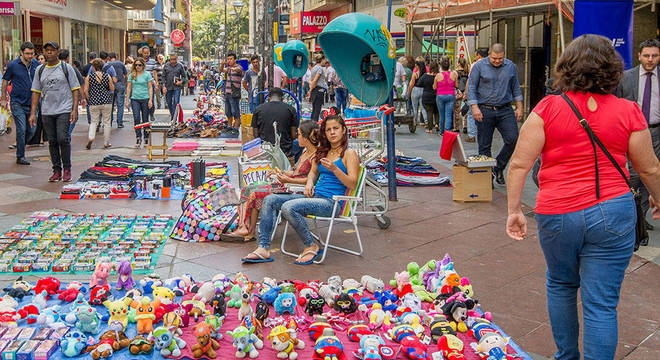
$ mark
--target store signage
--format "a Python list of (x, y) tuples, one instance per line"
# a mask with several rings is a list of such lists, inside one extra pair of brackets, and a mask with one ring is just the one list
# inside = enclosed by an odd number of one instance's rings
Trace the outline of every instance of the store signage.
[(304, 33), (320, 33), (327, 24), (328, 24), (330, 16), (329, 17), (329, 12), (305, 12), (303, 17), (300, 12), (292, 15), (290, 20), (291, 26), (291, 34), (300, 33), (301, 26)]
[(20, 15), (20, 12), (18, 8), (18, 3), (14, 2), (0, 2), (0, 16), (11, 16)]
[(183, 43), (183, 42), (185, 39), (185, 33), (182, 31), (178, 29), (174, 29), (176, 30), (173, 30), (170, 37), (172, 41), (175, 45)]
[(153, 27), (154, 22), (153, 19), (134, 19), (132, 20), (133, 24), (133, 29), (142, 30), (151, 30)]
[(67, 0), (41, 0), (41, 2), (48, 6), (52, 6), (56, 7), (63, 8), (67, 7)]

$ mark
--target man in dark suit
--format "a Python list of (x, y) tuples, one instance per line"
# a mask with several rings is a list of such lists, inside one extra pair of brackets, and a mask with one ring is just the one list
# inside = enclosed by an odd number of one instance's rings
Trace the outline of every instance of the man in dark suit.
[[(636, 102), (640, 106), (649, 126), (655, 153), (660, 159), (660, 82), (658, 65), (660, 62), (660, 41), (653, 39), (640, 43), (638, 57), (640, 65), (625, 71), (623, 79), (616, 92), (617, 96)], [(631, 184), (641, 192), (642, 200), (642, 205), (645, 215), (649, 208), (649, 204), (648, 199), (649, 195), (647, 190), (641, 181), (639, 176), (632, 167), (629, 167), (631, 171)], [(653, 226), (647, 223), (647, 228), (653, 229)]]

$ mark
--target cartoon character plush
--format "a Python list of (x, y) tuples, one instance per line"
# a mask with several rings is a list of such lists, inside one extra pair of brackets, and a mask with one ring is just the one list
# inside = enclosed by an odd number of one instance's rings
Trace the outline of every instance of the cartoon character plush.
[(381, 327), (381, 326), (385, 326), (385, 330), (388, 330), (391, 325), (392, 314), (388, 311), (384, 311), (381, 304), (377, 302), (374, 302), (369, 309), (364, 305), (360, 305), (359, 309), (367, 314), (369, 321), (368, 329), (374, 330)]
[(275, 312), (279, 315), (281, 315), (287, 312), (292, 315), (295, 314), (295, 308), (296, 302), (295, 295), (291, 293), (280, 293), (273, 304)]
[(430, 358), (427, 352), (427, 347), (415, 333), (414, 329), (409, 325), (397, 325), (390, 330), (390, 335), (393, 340), (402, 346), (402, 350), (410, 360), (425, 360)]
[(443, 352), (444, 359), (449, 360), (464, 360), (465, 356), (463, 355), (463, 351), (464, 345), (462, 341), (454, 335), (448, 334), (444, 334), (439, 338), (438, 343), (438, 349)]
[(216, 288), (212, 282), (204, 282), (199, 287), (196, 292), (196, 293), (193, 298), (194, 300), (198, 300), (203, 302), (206, 303), (208, 302), (215, 296), (216, 292)]
[(255, 309), (254, 316), (256, 320), (261, 322), (262, 324), (265, 320), (269, 315), (269, 308), (267, 304), (262, 300), (260, 300), (257, 304)]
[(78, 329), (84, 333), (89, 333), (95, 335), (99, 332), (99, 329), (101, 318), (94, 307), (87, 305), (80, 305), (75, 310), (76, 321), (75, 325)]
[(398, 306), (397, 303), (399, 301), (399, 297), (390, 290), (386, 290), (384, 291), (375, 293), (374, 296), (377, 302), (381, 304), (383, 310), (392, 312), (396, 310)]
[(116, 290), (123, 290), (121, 289), (130, 290), (132, 289), (137, 285), (132, 276), (133, 266), (129, 261), (124, 260), (119, 263), (116, 270), (118, 275), (118, 280), (116, 286)]
[(451, 327), (460, 332), (467, 332), (467, 327), (465, 321), (467, 318), (467, 312), (468, 310), (465, 302), (458, 300), (454, 300), (446, 303), (441, 307), (443, 313), (447, 318), (450, 322)]
[(373, 294), (384, 290), (384, 282), (381, 280), (368, 275), (364, 275), (361, 279), (361, 285), (368, 291)]
[(169, 312), (164, 315), (163, 320), (163, 325), (170, 328), (174, 328), (175, 334), (180, 336), (182, 335), (182, 331), (180, 328), (182, 324), (182, 320), (179, 314), (178, 313), (173, 311), (174, 312)]
[(242, 289), (241, 297), (242, 301), (241, 306), (238, 312), (238, 321), (242, 321), (245, 317), (252, 316), (254, 312), (250, 304), (252, 300), (252, 294), (253, 284), (248, 282), (248, 285)]
[(166, 304), (165, 308), (167, 312), (174, 312), (180, 317), (181, 321), (181, 327), (188, 327), (190, 321), (190, 317), (189, 312), (192, 308), (192, 304), (186, 307), (176, 303)]
[(84, 287), (82, 283), (73, 281), (68, 284), (65, 289), (59, 290), (57, 298), (62, 301), (69, 303), (77, 299), (78, 295), (86, 292), (86, 288)]
[(213, 315), (221, 317), (226, 315), (226, 308), (227, 306), (224, 293), (220, 292), (210, 299), (209, 304), (212, 307), (213, 311)]
[(217, 340), (221, 340), (223, 336), (221, 332), (221, 327), (223, 326), (224, 322), (225, 316), (223, 316), (219, 317), (214, 315), (210, 315), (205, 317), (204, 322), (208, 324), (211, 327), (212, 331), (212, 337)]
[(335, 311), (340, 312), (346, 315), (354, 313), (358, 307), (356, 302), (354, 298), (345, 293), (341, 293), (343, 294), (338, 295), (334, 300), (333, 306), (332, 306)]
[(32, 295), (31, 291), (32, 287), (29, 282), (23, 280), (22, 276), (19, 276), (13, 283), (12, 285), (3, 289), (7, 294), (13, 298), (17, 299), (22, 302), (23, 297)]
[(430, 330), (430, 334), (434, 342), (437, 342), (440, 337), (446, 334), (452, 335), (456, 335), (455, 329), (451, 327), (451, 326), (445, 315), (438, 314), (434, 316), (432, 321), (429, 326)]
[(132, 299), (127, 297), (114, 301), (107, 300), (102, 303), (108, 310), (110, 314), (108, 321), (108, 325), (110, 329), (118, 331), (124, 331), (128, 323), (128, 312)]
[(181, 356), (181, 349), (185, 348), (187, 344), (184, 340), (175, 335), (173, 329), (162, 326), (154, 329), (147, 339), (154, 342), (155, 346), (163, 357), (169, 357), (167, 356), (177, 357)]
[(34, 294), (31, 303), (39, 309), (44, 309), (48, 307), (47, 303), (48, 295), (46, 289)]
[(324, 298), (328, 306), (333, 306), (335, 297), (341, 293), (342, 289), (342, 282), (340, 276), (332, 276), (328, 278), (328, 283), (321, 286), (318, 291), (319, 295)]
[(213, 330), (209, 324), (204, 322), (197, 324), (194, 328), (194, 333), (197, 343), (192, 346), (193, 357), (197, 358), (201, 358), (203, 356), (214, 359), (216, 358), (216, 350), (220, 347), (218, 342), (212, 337)]
[(159, 300), (161, 304), (165, 305), (166, 304), (172, 303), (175, 299), (175, 293), (170, 289), (166, 287), (160, 286), (161, 287), (156, 287), (153, 291), (153, 298)]
[(65, 317), (65, 321), (70, 324), (74, 324), (77, 320), (76, 314), (75, 313), (78, 307), (85, 305), (89, 306), (89, 304), (85, 299), (83, 294), (79, 293), (74, 301), (72, 302), (68, 312)]
[(110, 291), (110, 286), (106, 284), (106, 285), (92, 287), (90, 291), (90, 297), (89, 304), (97, 306), (103, 305), (104, 301), (112, 301), (113, 297)]
[(138, 334), (148, 334), (153, 331), (153, 324), (156, 318), (154, 314), (156, 308), (160, 305), (160, 301), (156, 298), (153, 302), (149, 297), (145, 296), (138, 301), (133, 300), (131, 303), (131, 307), (132, 307), (136, 310), (136, 314), (135, 318), (137, 323), (137, 330)]
[(309, 284), (302, 283), (297, 286), (298, 293), (298, 297), (297, 301), (299, 306), (303, 307), (306, 305), (309, 298), (318, 296), (318, 283), (314, 282), (310, 282)]
[(406, 324), (411, 326), (416, 334), (421, 337), (424, 332), (424, 327), (422, 323), (422, 318), (425, 314), (423, 310), (415, 311), (408, 307), (401, 307), (396, 310), (396, 315), (400, 324)]
[(461, 279), (459, 275), (454, 272), (451, 272), (446, 274), (441, 283), (442, 286), (440, 290), (441, 293), (452, 293), (454, 292), (454, 288), (459, 288), (460, 290)]
[(58, 328), (67, 326), (63, 321), (64, 316), (60, 314), (60, 305), (54, 305), (54, 306), (42, 309), (37, 317), (36, 323), (42, 327)]
[(462, 278), (461, 278), (459, 287), (461, 290), (467, 297), (474, 298), (474, 293), (473, 288), (468, 278), (464, 277)]
[(111, 357), (114, 353), (113, 344), (113, 340), (109, 339), (105, 339), (94, 345), (90, 347), (88, 347), (86, 351), (89, 352), (90, 356), (95, 360), (102, 359), (107, 359)]
[(278, 286), (274, 286), (261, 293), (260, 298), (268, 304), (271, 305), (273, 304), (277, 297), (280, 293), (282, 289)]
[(360, 348), (353, 353), (357, 358), (367, 360), (373, 360), (394, 359), (395, 353), (394, 349), (386, 345), (385, 342), (381, 336), (374, 334), (361, 335), (359, 339)]
[(314, 357), (315, 359), (332, 360), (337, 360), (342, 358), (344, 349), (343, 345), (335, 334), (331, 327), (323, 329), (321, 336), (316, 340)]
[(112, 264), (110, 263), (102, 262), (98, 261), (96, 265), (90, 281), (90, 287), (97, 286), (109, 285), (108, 282), (108, 278), (112, 269)]
[(160, 275), (154, 273), (146, 276), (141, 280), (140, 281), (140, 286), (142, 287), (143, 291), (144, 294), (148, 294), (152, 293), (154, 289), (160, 286), (163, 286), (163, 283), (160, 278)]
[(241, 287), (236, 284), (232, 286), (232, 287), (229, 294), (230, 299), (227, 303), (227, 306), (231, 308), (240, 308), (241, 305), (242, 291)]
[(410, 280), (410, 274), (406, 270), (400, 273), (395, 271), (395, 279), (390, 281), (391, 286), (395, 287), (395, 292), (397, 296), (401, 297), (407, 293), (412, 291)]
[(297, 338), (296, 327), (295, 321), (291, 321), (288, 326), (279, 325), (272, 329), (267, 338), (267, 340), (271, 340), (273, 349), (278, 352), (277, 357), (281, 359), (287, 359), (294, 360), (298, 358), (298, 353), (294, 350), (299, 349), (304, 349), (305, 343), (301, 340)]
[(314, 296), (308, 295), (307, 303), (305, 307), (305, 311), (308, 315), (313, 316), (316, 314), (322, 314), (326, 303), (324, 298), (318, 295)]
[(472, 347), (482, 359), (489, 360), (509, 360), (514, 358), (514, 356), (508, 355), (506, 351), (508, 340), (498, 332), (494, 331), (495, 332), (487, 332), (483, 334), (476, 345), (473, 342)]
[(34, 293), (38, 294), (45, 290), (48, 296), (45, 298), (47, 299), (51, 296), (56, 294), (60, 287), (60, 282), (57, 278), (51, 277), (47, 277), (37, 281), (37, 283), (33, 289)]
[(226, 333), (233, 338), (232, 345), (236, 348), (236, 352), (235, 356), (238, 358), (243, 358), (247, 356), (251, 358), (255, 358), (260, 354), (257, 350), (263, 348), (263, 341), (258, 338), (255, 334), (255, 328), (252, 326), (249, 330), (243, 326), (239, 326), (232, 331)]
[(76, 357), (82, 354), (87, 347), (93, 340), (92, 338), (88, 338), (85, 334), (80, 331), (76, 329), (70, 329), (64, 336), (60, 341), (60, 347), (63, 355), (67, 357)]
[(417, 311), (422, 310), (421, 300), (420, 297), (413, 293), (406, 293), (401, 299), (401, 306), (404, 307), (408, 307), (413, 311)]
[(143, 355), (152, 354), (154, 346), (154, 342), (149, 340), (142, 336), (138, 335), (132, 339), (129, 346), (129, 352), (134, 355)]
[(108, 340), (112, 340), (110, 342), (114, 351), (119, 351), (129, 346), (131, 341), (126, 335), (123, 331), (115, 330), (109, 330), (100, 335), (99, 341)]
[(199, 317), (210, 314), (206, 308), (206, 304), (200, 301), (196, 300), (185, 300), (181, 305), (188, 311), (188, 315), (194, 318), (195, 322), (199, 321)]

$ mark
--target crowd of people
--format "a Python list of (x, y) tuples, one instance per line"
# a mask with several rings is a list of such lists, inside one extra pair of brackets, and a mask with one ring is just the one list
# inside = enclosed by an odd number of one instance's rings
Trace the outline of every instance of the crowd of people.
[[(76, 60), (71, 62), (68, 49), (61, 49), (54, 40), (43, 45), (43, 54), (36, 54), (34, 45), (29, 41), (21, 44), (19, 57), (8, 64), (3, 76), (0, 106), (11, 110), (16, 129), (16, 143), (9, 146), (16, 149), (16, 164), (31, 165), (25, 156), (25, 149), (27, 144), (43, 144), (43, 139), (48, 142), (53, 171), (49, 181), (71, 181), (71, 135), (77, 123), (79, 106), (86, 109), (89, 128), (86, 148), (91, 149), (99, 129), (103, 129), (103, 148), (110, 148), (110, 131), (115, 119), (118, 130), (124, 127), (124, 108), (132, 110), (134, 125), (155, 121), (155, 108), (166, 107), (173, 118), (182, 93), (194, 92), (194, 86), (189, 86), (194, 77), (192, 69), (178, 61), (177, 54), (170, 54), (167, 60), (161, 53), (154, 59), (151, 55), (150, 48), (146, 46), (139, 49), (137, 57), (127, 56), (125, 61), (118, 60), (116, 53), (103, 51), (88, 53), (88, 64), (82, 65)], [(148, 143), (148, 134), (146, 129), (136, 129), (136, 148)]]

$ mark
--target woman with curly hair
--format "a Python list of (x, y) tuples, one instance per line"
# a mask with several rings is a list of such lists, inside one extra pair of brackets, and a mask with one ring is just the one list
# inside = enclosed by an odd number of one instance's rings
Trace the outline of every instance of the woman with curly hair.
[[(579, 330), (577, 294), (579, 288), (583, 311), (583, 359), (614, 359), (618, 339), (617, 308), (622, 281), (632, 255), (635, 241), (636, 205), (630, 189), (617, 168), (626, 173), (626, 157), (648, 187), (654, 219), (660, 218), (660, 212), (655, 199), (660, 199), (660, 163), (654, 153), (647, 124), (638, 104), (612, 95), (622, 78), (623, 64), (608, 38), (588, 34), (576, 38), (565, 50), (554, 68), (555, 85), (563, 94), (546, 96), (534, 109), (523, 126), (510, 166), (507, 179), (508, 205), (507, 234), (515, 240), (522, 240), (527, 234), (527, 220), (521, 209), (521, 194), (526, 176), (539, 154), (541, 158), (535, 216), (540, 244), (547, 264), (546, 283), (548, 312), (554, 340), (558, 350), (554, 358), (559, 360), (580, 359), (578, 342)], [(617, 167), (587, 135), (588, 126), (611, 155)], [(575, 106), (584, 119), (580, 120), (571, 106)]]

